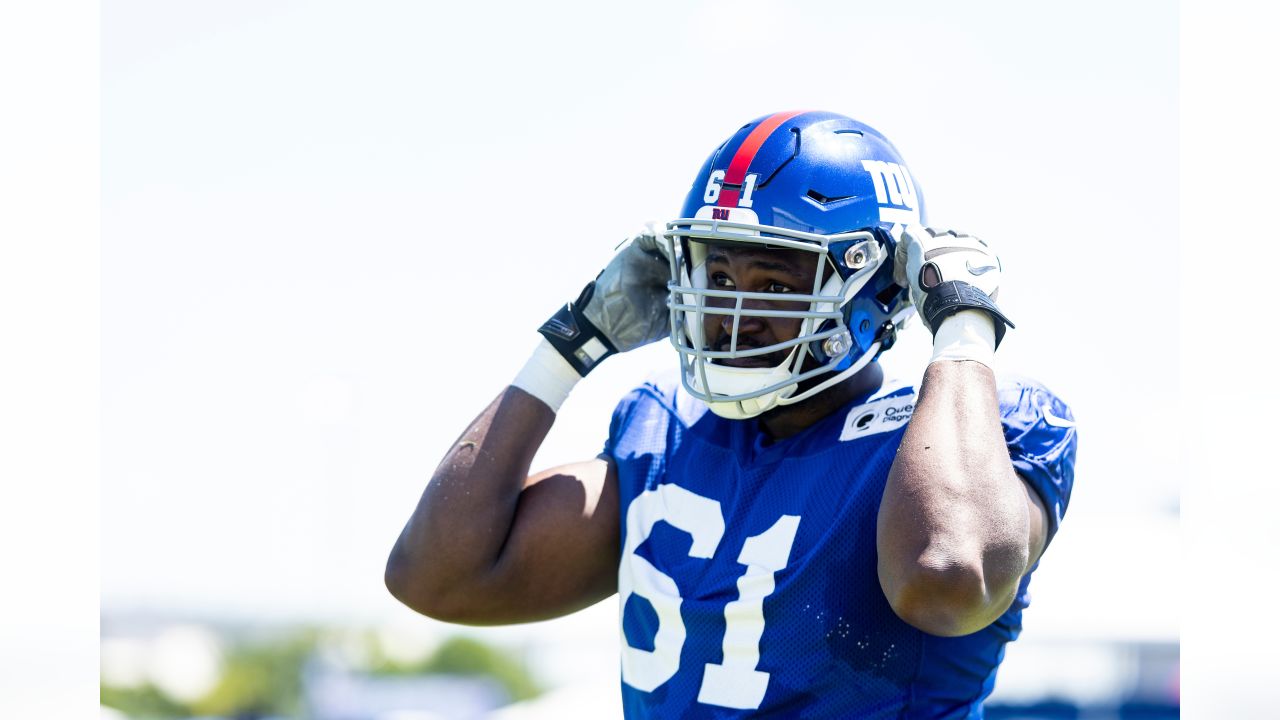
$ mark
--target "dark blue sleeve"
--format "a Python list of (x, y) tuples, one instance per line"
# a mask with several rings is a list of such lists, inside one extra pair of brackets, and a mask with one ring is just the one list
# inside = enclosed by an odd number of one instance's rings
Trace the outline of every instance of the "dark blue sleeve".
[(1048, 514), (1049, 525), (1046, 535), (1046, 547), (1056, 533), (1068, 504), (1073, 484), (1077, 437), (1074, 417), (1069, 407), (1048, 389), (1036, 382), (1025, 378), (1019, 378), (1008, 382), (1001, 382), (998, 391), (1005, 439), (1014, 467), (1040, 497)]

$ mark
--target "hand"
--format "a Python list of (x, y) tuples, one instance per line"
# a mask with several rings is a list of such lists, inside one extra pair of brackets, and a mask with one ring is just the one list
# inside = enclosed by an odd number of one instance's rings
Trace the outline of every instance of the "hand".
[(594, 281), (594, 292), (582, 309), (584, 316), (603, 333), (619, 352), (625, 352), (667, 337), (670, 329), (667, 285), (671, 277), (667, 246), (660, 229), (649, 223), (642, 232), (623, 244), (613, 259)]
[(539, 331), (583, 377), (606, 357), (617, 352), (625, 352), (665, 338), (670, 332), (667, 284), (671, 276), (667, 246), (659, 228), (649, 222), (640, 233), (624, 243), (604, 270), (584, 288), (577, 300), (566, 305), (541, 327)]
[(986, 242), (974, 236), (952, 230), (939, 230), (918, 226), (909, 226), (901, 232), (895, 252), (894, 278), (899, 285), (909, 288), (912, 301), (926, 326), (935, 334), (944, 319), (960, 310), (975, 309), (986, 311), (994, 320), (997, 346), (1005, 331), (1005, 326), (1014, 327), (995, 304), (1002, 270), (1002, 263)]

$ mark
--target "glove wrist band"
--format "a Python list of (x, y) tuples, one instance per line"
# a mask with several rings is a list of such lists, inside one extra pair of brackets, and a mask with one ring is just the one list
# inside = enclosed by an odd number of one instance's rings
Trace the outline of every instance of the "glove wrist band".
[(926, 325), (934, 331), (935, 341), (942, 323), (950, 316), (962, 310), (973, 309), (985, 311), (994, 322), (994, 345), (998, 348), (1007, 327), (1015, 327), (999, 309), (995, 303), (987, 294), (970, 284), (962, 281), (946, 281), (928, 289), (923, 302), (918, 309)]
[(559, 310), (539, 328), (539, 332), (548, 342), (580, 376), (584, 377), (605, 358), (616, 353), (618, 349), (581, 312), (594, 294), (595, 284), (594, 280), (585, 287), (577, 300), (564, 306)]
[(546, 403), (554, 413), (558, 411), (572, 390), (582, 378), (578, 371), (545, 338), (540, 340), (529, 359), (510, 384)]

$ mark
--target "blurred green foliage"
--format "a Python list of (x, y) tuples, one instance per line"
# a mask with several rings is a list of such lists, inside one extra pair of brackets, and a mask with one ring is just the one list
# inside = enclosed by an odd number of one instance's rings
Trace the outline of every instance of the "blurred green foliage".
[[(198, 715), (247, 718), (267, 716), (302, 717), (305, 712), (303, 697), (303, 671), (309, 660), (320, 652), (326, 633), (311, 627), (247, 640), (227, 641), (220, 678), (212, 690), (194, 703), (184, 703), (169, 697), (151, 684), (134, 687), (114, 687), (103, 684), (100, 688), (101, 703), (140, 720), (167, 720)], [(396, 662), (381, 651), (373, 633), (367, 631), (361, 638), (368, 652), (367, 667), (351, 667), (352, 672), (379, 675), (452, 675), (489, 677), (501, 684), (513, 702), (535, 697), (543, 690), (528, 673), (523, 663), (506, 651), (468, 637), (449, 637), (423, 660), (410, 663)]]
[(302, 712), (302, 668), (315, 649), (320, 635), (317, 631), (308, 629), (287, 635), (273, 641), (233, 646), (226, 656), (222, 675), (217, 685), (203, 698), (193, 704), (192, 708), (197, 714), (218, 716), (257, 715), (278, 715), (297, 718)]
[(513, 702), (538, 696), (543, 690), (528, 673), (523, 664), (505, 652), (474, 639), (465, 637), (452, 637), (445, 641), (429, 656), (420, 662), (407, 664), (398, 663), (387, 658), (375, 649), (373, 672), (381, 674), (405, 675), (444, 674), (490, 677), (500, 682)]
[(139, 687), (126, 688), (122, 687), (100, 686), (100, 701), (102, 705), (118, 709), (131, 717), (143, 720), (191, 716), (190, 708), (169, 698), (151, 684), (145, 684)]

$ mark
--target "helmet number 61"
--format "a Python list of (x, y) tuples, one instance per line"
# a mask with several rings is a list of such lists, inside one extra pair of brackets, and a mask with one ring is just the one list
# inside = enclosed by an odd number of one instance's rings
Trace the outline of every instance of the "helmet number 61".
[[(715, 170), (710, 173), (704, 194), (704, 203), (713, 204), (719, 200), (726, 173), (726, 170)], [(758, 182), (758, 174), (752, 173), (746, 175), (742, 183), (737, 201), (737, 207), (752, 208), (752, 196)]]

